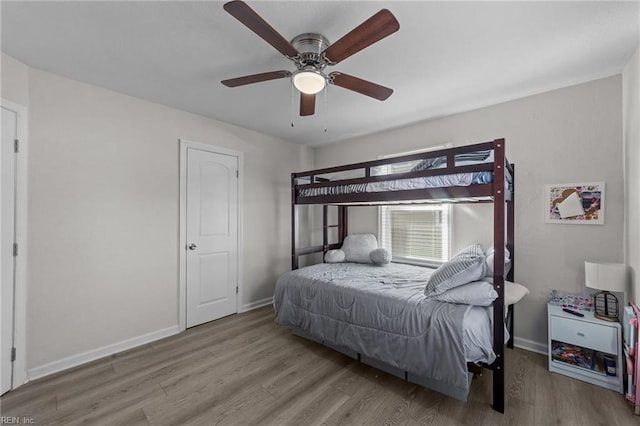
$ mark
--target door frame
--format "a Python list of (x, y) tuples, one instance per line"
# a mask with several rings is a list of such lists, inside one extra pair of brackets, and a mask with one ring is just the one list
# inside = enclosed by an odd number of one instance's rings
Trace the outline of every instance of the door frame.
[(16, 187), (17, 193), (15, 210), (16, 242), (18, 246), (18, 255), (16, 259), (14, 299), (14, 339), (13, 346), (16, 350), (16, 357), (13, 367), (13, 377), (12, 390), (27, 382), (26, 365), (26, 281), (27, 259), (27, 159), (28, 155), (27, 108), (4, 98), (0, 98), (0, 106), (13, 111), (17, 113), (17, 137), (19, 141), (19, 155), (17, 156)]
[(187, 248), (186, 217), (187, 201), (186, 197), (187, 191), (187, 149), (196, 149), (208, 152), (236, 157), (238, 161), (238, 207), (237, 211), (238, 235), (238, 257), (237, 268), (238, 292), (236, 300), (236, 312), (240, 312), (243, 305), (243, 203), (243, 190), (244, 160), (242, 152), (230, 149), (184, 139), (179, 139), (180, 149), (179, 185), (180, 203), (179, 220), (180, 224), (179, 233), (179, 291), (178, 304), (179, 330), (183, 332), (186, 328), (187, 303), (186, 294), (187, 287), (186, 280), (186, 252)]

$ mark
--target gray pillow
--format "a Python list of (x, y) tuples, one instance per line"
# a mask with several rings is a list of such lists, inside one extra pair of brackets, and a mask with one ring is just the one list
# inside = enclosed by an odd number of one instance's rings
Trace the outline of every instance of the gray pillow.
[(476, 257), (464, 257), (454, 258), (443, 264), (434, 271), (427, 282), (424, 293), (428, 297), (441, 294), (450, 289), (455, 288), (468, 283), (479, 280), (484, 277), (486, 268), (485, 259), (483, 255)]
[(370, 253), (374, 250), (378, 248), (377, 240), (374, 234), (353, 234), (346, 237), (343, 243), (342, 248), (345, 254), (345, 259), (348, 262), (363, 263), (372, 263)]
[(370, 254), (370, 258), (373, 263), (377, 265), (381, 265), (388, 264), (391, 260), (391, 255), (386, 249), (382, 248), (380, 248), (373, 250)]
[[(486, 257), (485, 260), (487, 266), (486, 269), (486, 273), (487, 281), (493, 282), (494, 268), (494, 260), (495, 250), (492, 244), (486, 251), (485, 254)], [(504, 257), (505, 262), (504, 267), (504, 273), (505, 277), (509, 272), (511, 267), (510, 252), (505, 246)]]
[[(492, 245), (484, 252), (485, 256), (488, 256), (494, 253), (495, 251), (495, 249), (493, 245)], [(506, 246), (505, 245), (504, 252), (505, 259), (510, 259), (510, 252)]]
[(334, 249), (336, 250), (331, 250), (327, 251), (324, 257), (324, 261), (327, 263), (340, 263), (345, 261), (345, 254), (343, 250), (339, 249)]

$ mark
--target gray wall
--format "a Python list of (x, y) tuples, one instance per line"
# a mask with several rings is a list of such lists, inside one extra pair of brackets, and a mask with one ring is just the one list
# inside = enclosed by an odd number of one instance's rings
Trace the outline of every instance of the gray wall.
[[(315, 148), (315, 166), (322, 167), (375, 159), (380, 155), (409, 151), (449, 142), (457, 146), (505, 137), (507, 156), (516, 166), (517, 191), (516, 200), (516, 250), (515, 279), (529, 288), (532, 293), (517, 306), (516, 343), (537, 350), (544, 350), (546, 346), (546, 302), (551, 289), (574, 292), (584, 290), (584, 260), (623, 261), (623, 165), (621, 76), (618, 75), (469, 112), (422, 122), (406, 127), (333, 145)], [(604, 226), (544, 224), (544, 184), (606, 181), (606, 222)], [(474, 241), (491, 242), (492, 206), (464, 206), (455, 208), (453, 252)], [(351, 232), (375, 232), (377, 228), (377, 210), (358, 207), (350, 218)]]
[(640, 304), (640, 160), (640, 47), (635, 53), (626, 66), (623, 73), (623, 104), (624, 126), (625, 171), (625, 198), (627, 208), (626, 212), (625, 245), (625, 259), (631, 270), (631, 290), (628, 299)]
[(28, 193), (27, 370), (47, 373), (83, 357), (87, 353), (140, 339), (178, 325), (179, 138), (235, 149), (244, 153), (244, 293), (240, 296), (244, 306), (270, 299), (276, 278), (290, 267), (290, 170), (310, 169), (312, 153), (310, 149), (200, 116), (176, 110), (26, 67), (3, 55), (2, 96), (29, 108)]

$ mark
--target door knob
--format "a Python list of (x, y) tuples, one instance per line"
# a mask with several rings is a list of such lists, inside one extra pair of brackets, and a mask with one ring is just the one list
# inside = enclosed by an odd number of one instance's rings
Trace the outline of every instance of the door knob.
[(189, 245), (188, 248), (190, 250), (195, 250), (197, 248), (196, 244), (193, 243)]

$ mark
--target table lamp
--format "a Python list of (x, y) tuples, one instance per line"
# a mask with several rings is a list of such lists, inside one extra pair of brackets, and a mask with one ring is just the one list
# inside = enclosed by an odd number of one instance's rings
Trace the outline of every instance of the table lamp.
[(598, 263), (585, 261), (585, 286), (591, 288), (601, 290), (594, 295), (594, 316), (601, 319), (611, 321), (619, 321), (619, 304), (615, 295), (609, 292), (625, 292), (628, 279), (628, 270), (626, 264), (616, 263)]

